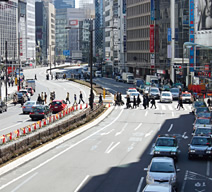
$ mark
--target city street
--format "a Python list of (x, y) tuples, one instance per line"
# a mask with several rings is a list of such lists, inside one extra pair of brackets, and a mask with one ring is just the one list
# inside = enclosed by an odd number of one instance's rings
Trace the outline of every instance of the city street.
[(180, 151), (177, 167), (181, 170), (177, 175), (178, 183), (178, 190), (184, 192), (203, 191), (207, 191), (212, 187), (211, 180), (211, 162), (203, 160), (188, 160), (187, 154), (188, 144), (191, 138), (192, 124), (194, 120), (194, 116), (190, 113), (191, 109), (189, 104), (184, 104), (185, 110), (180, 111), (176, 110), (177, 101), (170, 104), (157, 103), (157, 109), (149, 109), (145, 110), (140, 107), (136, 109), (125, 109), (125, 106), (118, 106), (114, 107), (114, 111), (98, 125), (62, 144), (31, 161), (0, 178), (0, 190), (3, 191), (81, 191), (137, 191), (141, 191), (145, 185), (146, 172), (144, 170), (150, 163), (152, 156), (152, 146), (158, 134), (173, 134), (178, 138)]
[[(85, 101), (86, 102), (88, 102), (89, 90), (89, 88), (85, 86), (69, 81), (60, 79), (58, 80), (46, 80), (46, 67), (42, 68), (28, 69), (24, 70), (25, 79), (34, 79), (36, 73), (37, 77), (36, 86), (36, 90), (35, 94), (31, 97), (31, 100), (37, 100), (38, 94), (41, 94), (41, 92), (46, 92), (48, 96), (47, 99), (47, 103), (49, 103), (50, 99), (50, 93), (51, 91), (55, 91), (56, 95), (56, 99), (63, 99), (65, 100), (67, 92), (69, 92), (70, 96), (71, 105), (73, 105), (74, 99), (74, 94), (77, 94), (77, 102), (79, 99), (79, 94), (81, 90)], [(34, 123), (31, 119), (28, 114), (24, 114), (22, 113), (22, 109), (20, 103), (15, 106), (13, 104), (9, 104), (7, 112), (1, 113), (0, 116), (1, 129), (0, 130), (0, 135), (6, 134), (17, 129), (17, 128), (21, 128), (31, 124)], [(51, 71), (54, 73), (54, 70)]]

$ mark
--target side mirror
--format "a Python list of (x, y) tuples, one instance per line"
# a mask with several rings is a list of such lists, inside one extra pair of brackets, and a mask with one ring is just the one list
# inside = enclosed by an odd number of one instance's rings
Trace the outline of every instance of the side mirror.
[(144, 168), (144, 171), (148, 171), (148, 168)]
[(176, 169), (177, 172), (180, 172), (180, 169)]
[(190, 144), (187, 145), (190, 147)]
[(196, 134), (194, 133), (190, 134), (193, 136)]

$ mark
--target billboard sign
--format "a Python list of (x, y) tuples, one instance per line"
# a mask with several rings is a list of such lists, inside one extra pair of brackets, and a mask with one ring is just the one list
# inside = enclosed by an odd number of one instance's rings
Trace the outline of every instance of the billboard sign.
[(63, 55), (66, 56), (70, 56), (70, 50), (63, 50)]
[(76, 26), (77, 28), (78, 24), (78, 20), (69, 20), (69, 26)]
[(167, 36), (168, 42), (171, 42), (171, 28), (166, 29), (169, 30), (167, 32)]
[(150, 46), (149, 44), (150, 49), (150, 53), (154, 53), (154, 25), (150, 25), (150, 42), (149, 40)]
[[(189, 31), (189, 41), (193, 43), (194, 43), (194, 38), (195, 40), (194, 33), (194, 7), (195, 9), (194, 4), (194, 0), (189, 0), (189, 26), (190, 26)], [(190, 49), (190, 54), (189, 58), (190, 66), (190, 72), (194, 72), (194, 47), (193, 45)]]
[(155, 19), (155, 2), (154, 1), (156, 0), (151, 0), (151, 20), (154, 21)]

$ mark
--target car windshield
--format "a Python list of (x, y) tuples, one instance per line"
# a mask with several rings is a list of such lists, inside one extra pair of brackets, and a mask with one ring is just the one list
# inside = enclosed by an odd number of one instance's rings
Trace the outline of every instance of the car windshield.
[(23, 105), (35, 105), (37, 103), (33, 101), (28, 101)]
[(198, 113), (198, 117), (202, 117), (209, 118), (211, 117), (211, 113), (207, 113), (202, 112)]
[(19, 91), (19, 93), (23, 93), (24, 94), (28, 92), (26, 91)]
[(134, 79), (134, 77), (132, 76), (128, 76), (128, 79)]
[(128, 92), (137, 92), (137, 90), (135, 89), (129, 89)]
[(152, 162), (150, 169), (150, 172), (160, 172), (171, 173), (175, 172), (175, 169), (173, 164), (169, 162)]
[(140, 94), (138, 93), (132, 93), (131, 96), (138, 96)]
[(173, 93), (179, 93), (179, 89), (171, 89), (170, 91)]
[(63, 104), (59, 101), (53, 101), (51, 104), (52, 106), (57, 105), (61, 105)]
[(191, 94), (182, 94), (183, 97), (191, 97)]
[(162, 93), (162, 96), (172, 96), (168, 93)]
[(27, 88), (28, 91), (31, 91), (31, 88)]
[(197, 119), (196, 122), (196, 124), (210, 124), (210, 119)]
[(40, 106), (39, 107), (35, 107), (33, 108), (33, 112), (44, 112), (44, 107)]
[(205, 128), (197, 128), (195, 132), (196, 135), (201, 135), (199, 134), (204, 135), (210, 135), (211, 133), (211, 129)]
[(209, 109), (206, 107), (201, 107), (196, 109), (196, 113), (203, 112), (209, 112)]
[(207, 146), (211, 145), (211, 142), (210, 138), (202, 137), (194, 137), (192, 140), (191, 144), (194, 145), (203, 145)]
[(159, 92), (158, 89), (151, 89), (151, 92)]
[(163, 138), (158, 138), (156, 144), (156, 146), (167, 146), (174, 147), (176, 144), (174, 140), (175, 139)]
[(205, 107), (206, 105), (204, 102), (200, 101), (196, 101), (194, 104), (194, 106), (195, 108), (200, 107)]

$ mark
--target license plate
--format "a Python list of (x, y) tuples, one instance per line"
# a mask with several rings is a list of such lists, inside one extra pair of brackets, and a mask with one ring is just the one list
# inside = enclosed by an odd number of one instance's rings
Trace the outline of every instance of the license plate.
[(56, 105), (54, 108), (58, 108)]

